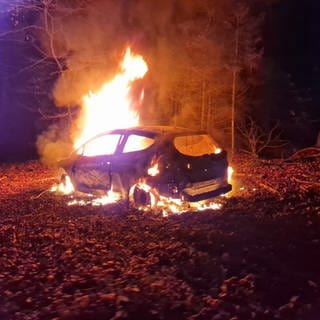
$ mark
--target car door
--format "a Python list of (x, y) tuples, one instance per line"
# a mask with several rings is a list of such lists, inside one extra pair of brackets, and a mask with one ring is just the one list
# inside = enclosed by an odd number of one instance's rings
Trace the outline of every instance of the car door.
[(82, 146), (79, 150), (80, 155), (77, 160), (76, 160), (72, 169), (72, 179), (76, 186), (76, 189), (85, 192), (96, 189), (101, 190), (109, 190), (111, 186), (111, 173), (113, 164), (117, 161), (117, 154), (120, 143), (123, 138), (123, 134), (119, 133), (107, 133), (109, 134), (100, 135), (90, 140)]
[(125, 188), (128, 188), (140, 178), (146, 175), (152, 156), (152, 147), (155, 143), (155, 139), (142, 133), (136, 132), (128, 132), (124, 139), (122, 139), (121, 144), (119, 151), (115, 156), (112, 165), (112, 174), (116, 173), (120, 175), (122, 181)]

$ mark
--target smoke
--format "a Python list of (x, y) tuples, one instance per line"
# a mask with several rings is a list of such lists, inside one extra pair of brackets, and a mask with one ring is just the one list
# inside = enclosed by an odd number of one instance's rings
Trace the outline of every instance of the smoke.
[(59, 124), (54, 124), (49, 127), (45, 132), (38, 136), (37, 143), (37, 148), (40, 155), (40, 160), (47, 165), (52, 166), (57, 165), (61, 161), (68, 158), (73, 150), (71, 140), (67, 137), (69, 137), (68, 133), (64, 127), (66, 126)]
[[(189, 0), (108, 0), (85, 0), (61, 0), (56, 2), (52, 10), (53, 42), (50, 41), (50, 37), (42, 37), (42, 44), (48, 56), (55, 58), (62, 72), (53, 89), (53, 97), (57, 107), (73, 106), (82, 104), (82, 97), (90, 91), (97, 90), (116, 73), (120, 61), (125, 49), (129, 44), (134, 52), (142, 54), (147, 61), (150, 70), (147, 76), (146, 91), (149, 96), (144, 100), (148, 102), (141, 113), (146, 115), (144, 119), (156, 119), (155, 113), (160, 105), (165, 108), (165, 100), (177, 77), (178, 67), (175, 63), (177, 55), (183, 57), (184, 54), (177, 43), (180, 33), (178, 25), (184, 19), (203, 7), (195, 1)], [(42, 159), (50, 164), (54, 158), (65, 156), (65, 150), (70, 144), (70, 132), (64, 136), (58, 126), (53, 126), (38, 138), (38, 149)], [(163, 109), (161, 113), (167, 113)]]
[[(72, 105), (80, 103), (79, 98), (90, 90), (94, 90), (98, 88), (115, 73), (119, 61), (124, 52), (126, 46), (130, 45), (135, 52), (143, 55), (147, 60), (150, 70), (157, 82), (165, 83), (163, 77), (170, 78), (172, 67), (172, 56), (177, 54), (176, 49), (167, 50), (174, 46), (174, 42), (179, 38), (178, 20), (189, 15), (195, 5), (194, 1), (178, 0), (174, 1), (168, 0), (159, 1), (155, 0), (114, 0), (110, 1), (100, 0), (89, 2), (87, 6), (78, 12), (78, 10), (66, 17), (62, 17), (56, 20), (56, 38), (57, 52), (61, 52), (66, 61), (66, 69), (56, 84), (54, 91), (54, 95), (57, 105)], [(65, 2), (61, 2), (60, 6), (64, 6)], [(168, 66), (163, 70), (164, 65)]]
[[(160, 72), (158, 65), (162, 67), (166, 63), (170, 65), (169, 57), (162, 52), (170, 47), (179, 36), (179, 31), (177, 27), (179, 21), (184, 19), (201, 6), (194, 1), (188, 0), (165, 0), (161, 1), (153, 0), (107, 0), (86, 1), (76, 0), (70, 1), (61, 0), (56, 2), (53, 21), (54, 53), (51, 45), (50, 38), (46, 37), (42, 38), (43, 45), (49, 55), (55, 54), (59, 58), (65, 61), (64, 70), (57, 82), (54, 89), (54, 96), (57, 106), (75, 105), (81, 103), (81, 97), (89, 91), (97, 89), (114, 74), (119, 61), (124, 52), (126, 46), (130, 45), (132, 49), (146, 58), (151, 66), (151, 72), (155, 66), (158, 78), (165, 74), (170, 78), (170, 72)], [(172, 50), (171, 55), (177, 54)]]

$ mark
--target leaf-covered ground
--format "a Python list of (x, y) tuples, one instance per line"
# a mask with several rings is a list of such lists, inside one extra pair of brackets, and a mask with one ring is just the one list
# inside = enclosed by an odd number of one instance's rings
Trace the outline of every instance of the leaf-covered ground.
[(224, 200), (225, 206), (220, 210), (189, 213), (165, 218), (156, 213), (128, 210), (124, 204), (100, 207), (67, 205), (67, 198), (44, 191), (57, 179), (58, 172), (46, 168), (35, 162), (16, 165), (0, 165), (0, 319), (26, 320), (31, 319), (175, 319), (204, 320), (293, 319), (314, 320), (319, 319), (320, 309), (320, 199), (319, 184), (320, 160), (318, 156), (304, 159), (293, 159), (289, 161), (257, 161), (240, 158), (236, 161), (235, 191), (232, 197)]

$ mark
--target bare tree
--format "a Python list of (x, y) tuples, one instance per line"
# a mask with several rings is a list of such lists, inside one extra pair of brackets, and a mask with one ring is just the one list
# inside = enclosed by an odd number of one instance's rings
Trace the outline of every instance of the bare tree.
[(267, 130), (257, 125), (257, 124), (251, 117), (247, 117), (246, 121), (236, 127), (242, 136), (247, 147), (244, 152), (249, 154), (257, 158), (258, 158), (262, 151), (268, 148), (279, 148), (286, 145), (288, 143), (281, 140), (281, 132), (279, 129), (279, 124), (278, 122), (269, 129)]
[(52, 88), (56, 80), (59, 78), (63, 81), (66, 68), (66, 60), (69, 54), (65, 32), (61, 21), (77, 15), (83, 11), (86, 1), (77, 0), (73, 1), (43, 0), (16, 0), (6, 5), (5, 10), (0, 13), (9, 16), (11, 24), (10, 28), (0, 34), (0, 39), (3, 43), (10, 42), (22, 47), (24, 51), (25, 61), (24, 66), (7, 76), (11, 78), (17, 77), (25, 73), (30, 75), (24, 86), (24, 90), (35, 95), (39, 101), (39, 107), (35, 109), (46, 119), (53, 119), (68, 116), (71, 122), (71, 110), (69, 105), (67, 111), (59, 109), (52, 109), (52, 102), (50, 105), (41, 103), (42, 96), (52, 97)]
[(225, 24), (228, 36), (227, 37), (226, 53), (229, 58), (229, 66), (232, 72), (231, 108), (231, 156), (233, 156), (235, 149), (235, 137), (236, 109), (239, 113), (241, 94), (243, 98), (243, 86), (240, 76), (241, 71), (247, 69), (249, 73), (257, 69), (258, 63), (262, 56), (261, 26), (263, 19), (263, 15), (253, 15), (250, 8), (249, 4), (242, 2), (234, 3), (232, 0), (229, 4), (228, 9), (230, 13), (225, 20)]

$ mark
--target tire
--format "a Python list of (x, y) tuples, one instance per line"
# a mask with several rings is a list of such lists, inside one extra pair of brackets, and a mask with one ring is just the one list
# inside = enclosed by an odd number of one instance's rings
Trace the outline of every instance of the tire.
[(157, 202), (158, 198), (157, 194), (154, 189), (148, 188), (148, 191), (145, 187), (141, 187), (139, 183), (132, 186), (129, 192), (129, 204), (134, 208), (144, 210), (151, 209), (155, 207), (156, 207)]

